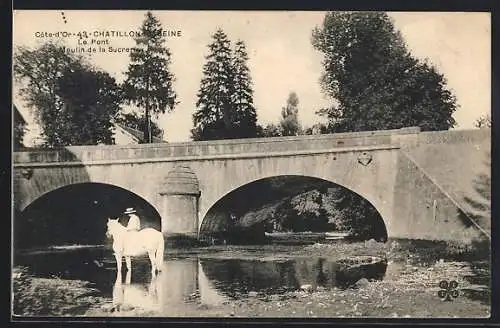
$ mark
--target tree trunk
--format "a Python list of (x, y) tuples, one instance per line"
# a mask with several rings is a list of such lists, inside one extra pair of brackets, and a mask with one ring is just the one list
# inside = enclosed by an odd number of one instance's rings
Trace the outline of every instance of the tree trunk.
[(150, 130), (149, 111), (149, 101), (146, 102), (145, 111), (145, 116), (146, 122), (144, 131), (144, 135), (143, 137), (144, 143), (150, 143)]
[[(146, 143), (150, 143), (152, 142), (151, 133), (150, 114), (150, 110), (149, 105), (150, 107), (149, 100), (149, 94), (148, 97), (146, 100), (145, 113), (146, 125), (144, 131), (144, 142)], [(149, 93), (149, 79), (148, 77), (147, 82), (146, 89)]]

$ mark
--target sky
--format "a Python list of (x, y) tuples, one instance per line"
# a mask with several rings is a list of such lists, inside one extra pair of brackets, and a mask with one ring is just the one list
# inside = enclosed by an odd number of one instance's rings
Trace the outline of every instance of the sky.
[[(166, 31), (175, 32), (175, 36), (166, 36), (166, 44), (172, 53), (170, 69), (176, 78), (174, 85), (180, 103), (171, 113), (159, 116), (157, 123), (165, 132), (164, 139), (170, 142), (190, 141), (190, 132), (202, 71), (212, 34), (219, 28), (223, 29), (234, 44), (239, 38), (246, 43), (249, 59), (248, 64), (253, 83), (254, 97), (259, 123), (279, 123), (281, 110), (290, 92), (295, 91), (299, 99), (299, 120), (304, 127), (323, 120), (314, 113), (332, 102), (322, 94), (319, 82), (322, 71), (322, 55), (311, 46), (311, 31), (322, 23), (325, 12), (263, 11), (152, 11)], [(396, 29), (400, 30), (410, 51), (418, 58), (430, 61), (448, 81), (448, 87), (456, 96), (459, 107), (453, 116), (458, 124), (457, 129), (470, 129), (479, 116), (491, 113), (491, 17), (489, 13), (438, 12), (388, 12), (394, 20)], [(67, 32), (71, 34), (85, 31), (91, 34), (87, 42), (108, 41), (108, 45), (101, 45), (107, 52), (86, 54), (90, 62), (122, 82), (129, 62), (129, 53), (109, 52), (109, 48), (129, 48), (135, 45), (133, 37), (109, 36), (93, 37), (94, 33), (117, 31), (127, 34), (140, 28), (146, 11), (94, 11), (16, 10), (13, 14), (13, 46), (36, 47), (49, 40), (45, 33)], [(31, 114), (17, 94), (18, 87), (14, 83), (13, 100), (27, 121), (29, 130), (24, 141), (27, 146), (32, 145), (39, 132)], [(68, 48), (89, 47), (88, 45), (78, 45), (78, 36), (63, 37), (59, 35), (58, 39), (64, 41)], [(98, 49), (99, 45), (95, 44), (91, 46)]]

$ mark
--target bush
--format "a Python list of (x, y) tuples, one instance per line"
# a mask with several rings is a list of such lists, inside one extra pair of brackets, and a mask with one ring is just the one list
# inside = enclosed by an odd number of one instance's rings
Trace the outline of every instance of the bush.
[(22, 268), (13, 276), (13, 314), (21, 316), (33, 316), (58, 315), (57, 304), (55, 301), (62, 297), (64, 292), (55, 288), (47, 288), (33, 284), (33, 277), (28, 274), (27, 268)]
[(31, 288), (31, 277), (28, 276), (28, 272), (27, 268), (16, 268), (13, 272), (12, 283), (13, 311), (13, 315), (26, 315), (33, 312), (33, 303), (29, 296)]

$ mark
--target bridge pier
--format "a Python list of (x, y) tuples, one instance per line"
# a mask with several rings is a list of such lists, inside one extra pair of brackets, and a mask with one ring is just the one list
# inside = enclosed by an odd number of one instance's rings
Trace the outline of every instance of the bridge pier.
[(170, 246), (189, 246), (195, 244), (198, 238), (198, 204), (200, 193), (199, 184), (196, 176), (192, 170), (186, 166), (176, 166), (168, 174), (160, 194), (161, 198), (161, 222), (162, 232), (165, 238), (166, 244)]

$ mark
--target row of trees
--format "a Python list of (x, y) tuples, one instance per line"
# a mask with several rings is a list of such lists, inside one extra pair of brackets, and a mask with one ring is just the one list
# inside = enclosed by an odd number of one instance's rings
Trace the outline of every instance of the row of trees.
[[(197, 111), (194, 116), (193, 140), (201, 140), (261, 136), (281, 136), (302, 134), (325, 133), (401, 128), (407, 126), (418, 126), (424, 131), (449, 129), (456, 125), (453, 115), (457, 107), (455, 97), (446, 87), (446, 79), (433, 66), (412, 56), (399, 32), (395, 30), (393, 22), (387, 14), (378, 12), (334, 12), (326, 14), (322, 25), (314, 30), (312, 36), (312, 46), (322, 53), (324, 70), (321, 80), (322, 89), (332, 100), (332, 106), (318, 110), (317, 114), (327, 119), (328, 124), (319, 124), (303, 130), (298, 121), (298, 96), (291, 92), (286, 105), (282, 110), (282, 118), (278, 125), (272, 124), (262, 127), (255, 124), (256, 116), (253, 104), (251, 82), (246, 62), (248, 58), (242, 42), (238, 41), (233, 54), (230, 48), (230, 42), (222, 30), (218, 30), (209, 46), (210, 52), (204, 70), (204, 76), (198, 96)], [(240, 95), (236, 90), (243, 90)]]
[[(312, 32), (312, 46), (323, 54), (324, 71), (320, 82), (323, 90), (332, 99), (332, 106), (318, 110), (317, 114), (327, 119), (327, 124), (319, 124), (303, 130), (298, 121), (298, 96), (292, 91), (281, 114), (282, 118), (278, 125), (272, 124), (263, 127), (258, 124), (250, 73), (247, 63), (248, 55), (244, 41), (238, 40), (233, 46), (224, 31), (218, 29), (212, 37), (199, 89), (191, 134), (193, 140), (203, 140), (275, 136), (401, 128), (407, 126), (418, 126), (423, 130), (445, 130), (457, 125), (452, 116), (457, 107), (455, 97), (446, 87), (446, 80), (433, 66), (412, 56), (388, 15), (380, 12), (332, 12), (326, 14), (322, 25)], [(171, 54), (162, 35), (162, 25), (149, 11), (141, 27), (141, 36), (136, 38), (136, 46), (132, 49), (125, 81), (120, 85), (107, 73), (93, 67), (80, 56), (66, 52), (62, 46), (49, 43), (35, 50), (19, 47), (14, 58), (14, 75), (17, 81), (23, 82), (19, 93), (35, 113), (48, 147), (81, 144), (111, 143), (110, 121), (114, 118), (125, 124), (143, 130), (145, 143), (161, 132), (150, 118), (174, 109), (178, 102), (174, 88), (175, 76), (170, 70)], [(121, 115), (121, 104), (133, 104), (142, 110), (140, 114), (129, 114), (126, 118)], [(481, 127), (488, 123), (484, 119), (477, 122)]]
[[(130, 61), (125, 80), (121, 85), (107, 73), (93, 66), (83, 57), (66, 51), (63, 45), (55, 43), (47, 43), (34, 50), (24, 47), (17, 47), (14, 59), (14, 77), (20, 84), (19, 94), (33, 111), (37, 122), (41, 127), (46, 147), (75, 145), (112, 144), (112, 123), (117, 122), (144, 132), (144, 142), (152, 142), (152, 137), (161, 135), (162, 131), (152, 119), (160, 114), (172, 111), (178, 103), (174, 87), (175, 76), (170, 70), (171, 54), (162, 35), (162, 28), (158, 19), (148, 12), (141, 28), (141, 35), (135, 39), (137, 45), (131, 50)], [(293, 92), (290, 96), (287, 107), (283, 109), (283, 124), (278, 133), (268, 133), (257, 124), (257, 115), (253, 100), (253, 92), (246, 47), (244, 41), (238, 40), (232, 49), (230, 40), (222, 30), (218, 29), (214, 35), (204, 67), (193, 120), (192, 140), (208, 140), (298, 134), (297, 108), (298, 98)], [(122, 104), (135, 104), (142, 112), (123, 113)], [(22, 129), (16, 138), (22, 139)]]
[[(173, 85), (175, 78), (169, 69), (170, 53), (162, 36), (162, 28), (158, 19), (148, 12), (141, 28), (141, 35), (135, 39), (136, 45), (131, 51), (129, 64), (125, 80), (121, 85), (106, 72), (94, 67), (83, 57), (65, 50), (63, 45), (49, 42), (34, 50), (24, 47), (17, 47), (14, 59), (13, 71), (15, 80), (20, 83), (19, 94), (35, 115), (35, 119), (41, 127), (46, 147), (78, 145), (113, 144), (112, 125), (114, 121), (144, 132), (144, 142), (152, 142), (152, 137), (161, 135), (161, 130), (150, 118), (172, 110), (177, 103)], [(123, 113), (122, 104), (133, 104), (142, 109), (142, 113)]]

